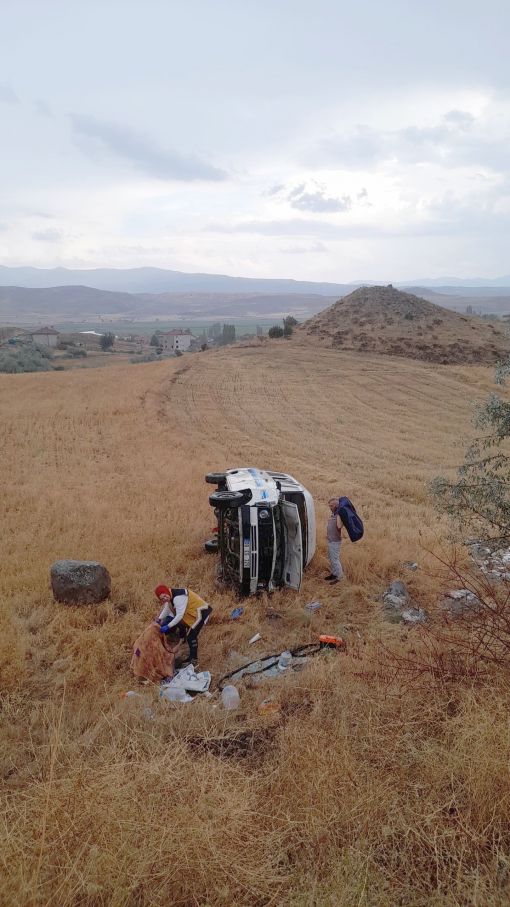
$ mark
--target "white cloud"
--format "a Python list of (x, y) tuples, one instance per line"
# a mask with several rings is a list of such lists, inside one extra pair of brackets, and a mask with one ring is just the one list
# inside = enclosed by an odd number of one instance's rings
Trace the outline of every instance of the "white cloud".
[(135, 168), (154, 178), (168, 180), (191, 181), (218, 181), (226, 178), (226, 173), (193, 154), (185, 155), (170, 149), (161, 149), (131, 128), (114, 122), (99, 120), (94, 117), (72, 114), (71, 119), (76, 136), (89, 138), (104, 149), (127, 161)]
[(40, 242), (51, 243), (59, 243), (63, 238), (63, 234), (58, 230), (53, 228), (49, 228), (45, 230), (35, 231), (32, 234), (32, 238)]
[(19, 104), (19, 99), (18, 97), (10, 85), (6, 83), (0, 83), (0, 102), (5, 104), (14, 105)]
[[(314, 7), (302, 0), (268, 4), (201, 3), (199, 28), (195, 4), (156, 4), (152, 16), (140, 16), (138, 3), (66, 4), (49, 0), (44, 4), (30, 3), (32, 28), (26, 28), (25, 4), (9, 4), (3, 13), (0, 46), (3, 69), (13, 83), (0, 85), (3, 134), (0, 191), (2, 201), (0, 263), (66, 264), (132, 266), (147, 264), (173, 268), (284, 276), (343, 281), (355, 277), (396, 279), (417, 274), (507, 272), (510, 111), (510, 74), (506, 48), (510, 9), (499, 0), (414, 4), (411, 15), (403, 0), (372, 1), (318, 0)], [(49, 211), (53, 220), (46, 222), (34, 213)], [(58, 31), (50, 12), (58, 7)], [(451, 51), (462, 42), (463, 55)]]
[(349, 212), (357, 202), (367, 204), (368, 193), (366, 189), (362, 189), (354, 198), (349, 194), (345, 193), (340, 196), (330, 194), (325, 184), (316, 179), (312, 179), (294, 184), (276, 184), (264, 191), (263, 196), (274, 199), (280, 203), (284, 203), (296, 210), (311, 213), (327, 214), (328, 213), (335, 214)]
[(303, 162), (312, 168), (359, 170), (377, 169), (387, 165), (414, 165), (438, 163), (447, 168), (467, 166), (481, 166), (499, 172), (506, 172), (509, 167), (507, 148), (510, 132), (507, 109), (505, 119), (498, 124), (491, 123), (486, 117), (475, 117), (471, 112), (462, 110), (450, 110), (435, 123), (430, 125), (409, 124), (395, 130), (379, 130), (365, 124), (324, 139), (309, 149), (303, 157)]
[(316, 184), (316, 187), (311, 191), (307, 191), (306, 184), (304, 183), (289, 192), (287, 198), (291, 206), (299, 210), (311, 212), (322, 213), (330, 212), (335, 213), (349, 211), (352, 206), (352, 200), (350, 196), (345, 195), (341, 198), (327, 196), (325, 188)]

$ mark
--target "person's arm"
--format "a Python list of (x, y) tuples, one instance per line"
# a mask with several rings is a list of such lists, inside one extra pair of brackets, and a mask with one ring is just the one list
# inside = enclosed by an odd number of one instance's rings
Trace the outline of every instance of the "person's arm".
[(156, 619), (158, 623), (163, 623), (168, 616), (173, 616), (173, 612), (171, 608), (171, 602), (166, 602), (162, 610), (157, 619)]
[(343, 529), (343, 524), (340, 517), (338, 513), (336, 515), (336, 525), (339, 532), (341, 533), (342, 527)]
[(175, 617), (164, 627), (166, 633), (181, 621), (185, 613), (188, 601), (188, 594), (185, 592), (173, 597), (172, 601), (175, 612)]

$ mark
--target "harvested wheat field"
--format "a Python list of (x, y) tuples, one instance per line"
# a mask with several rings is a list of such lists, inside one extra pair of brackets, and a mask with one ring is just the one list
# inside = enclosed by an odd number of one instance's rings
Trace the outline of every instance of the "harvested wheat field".
[[(443, 581), (430, 549), (446, 551), (446, 532), (428, 500), (426, 482), (463, 458), (457, 442), (471, 433), (472, 400), (482, 400), (493, 386), (490, 368), (434, 366), (402, 358), (377, 357), (275, 342), (260, 347), (227, 349), (144, 366), (0, 377), (2, 436), (1, 672), (2, 688), (2, 904), (71, 907), (178, 907), (232, 905), (354, 906), (508, 905), (510, 872), (508, 691), (501, 680), (435, 682), (426, 674), (412, 683), (388, 661), (388, 648), (410, 655), (420, 651), (420, 631), (385, 622), (378, 597), (390, 579), (404, 578), (418, 603), (432, 611)], [(319, 549), (299, 593), (284, 591), (245, 602), (241, 620), (229, 621), (236, 596), (216, 584), (215, 561), (201, 549), (213, 523), (203, 474), (237, 464), (287, 470), (311, 489), (318, 509)], [(158, 701), (156, 690), (142, 686), (143, 699), (120, 699), (121, 692), (135, 688), (129, 669), (132, 641), (158, 609), (152, 590), (158, 582), (191, 586), (211, 602), (215, 612), (200, 638), (200, 663), (217, 680), (241, 660), (313, 640), (323, 631), (344, 635), (349, 650), (318, 657), (303, 672), (241, 690), (241, 709), (225, 713), (214, 698), (174, 705)], [(114, 580), (111, 600), (99, 606), (68, 607), (54, 603), (49, 588), (49, 565), (60, 557), (101, 560)], [(344, 583), (328, 587), (323, 530), (330, 495), (348, 493), (366, 520), (366, 537), (360, 544), (343, 546)], [(256, 706), (269, 696), (279, 703), (280, 711), (263, 718)], [(309, 618), (302, 606), (315, 597), (323, 602), (321, 611)], [(418, 560), (421, 569), (407, 575), (401, 566), (405, 560)], [(263, 640), (249, 648), (246, 641), (258, 631)]]

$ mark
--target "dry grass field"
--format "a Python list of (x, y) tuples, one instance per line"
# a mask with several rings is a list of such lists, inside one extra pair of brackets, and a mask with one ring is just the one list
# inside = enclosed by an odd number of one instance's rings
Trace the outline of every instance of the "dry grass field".
[[(0, 903), (39, 907), (177, 907), (233, 905), (404, 907), (503, 907), (510, 898), (510, 809), (508, 691), (497, 678), (486, 684), (385, 681), (384, 645), (409, 652), (419, 645), (418, 632), (384, 622), (377, 597), (392, 578), (403, 577), (419, 603), (430, 608), (443, 582), (429, 548), (444, 550), (445, 531), (427, 497), (426, 481), (462, 459), (461, 439), (470, 433), (471, 404), (492, 389), (490, 369), (444, 366), (278, 343), (210, 352), (165, 363), (0, 377), (2, 439), (1, 636), (2, 730), (0, 748), (2, 794)], [(241, 463), (286, 470), (308, 485), (317, 502), (320, 547), (299, 594), (283, 591), (245, 603), (241, 620), (228, 620), (236, 597), (215, 582), (215, 560), (201, 550), (213, 524), (204, 473)], [(142, 687), (143, 699), (122, 699), (119, 694), (135, 687), (129, 669), (132, 641), (157, 609), (152, 590), (158, 582), (191, 586), (210, 600), (216, 610), (200, 641), (200, 664), (217, 679), (243, 659), (313, 640), (321, 630), (345, 635), (349, 652), (316, 658), (303, 672), (241, 691), (241, 709), (225, 713), (214, 698), (176, 706), (158, 701), (155, 689)], [(111, 602), (74, 609), (52, 602), (48, 566), (60, 557), (100, 559), (114, 579)], [(326, 564), (322, 531), (330, 495), (352, 496), (366, 521), (366, 539), (342, 549), (346, 580), (334, 588), (323, 582)], [(259, 717), (256, 706), (270, 695), (280, 703), (280, 713)], [(316, 596), (324, 603), (319, 614), (307, 618), (302, 606)], [(416, 559), (421, 569), (406, 576), (401, 564)], [(256, 630), (263, 638), (255, 647), (246, 644)]]

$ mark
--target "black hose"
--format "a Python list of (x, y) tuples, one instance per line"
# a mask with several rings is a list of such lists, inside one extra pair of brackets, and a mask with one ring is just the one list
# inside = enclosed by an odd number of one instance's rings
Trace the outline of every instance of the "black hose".
[[(266, 664), (257, 671), (251, 672), (250, 676), (269, 670), (277, 664), (282, 653), (281, 651), (273, 655), (262, 656), (250, 662), (240, 666), (222, 677), (218, 682), (218, 689), (221, 691), (225, 682), (240, 672), (245, 670), (253, 664), (270, 660), (268, 664)], [(293, 649), (289, 650), (294, 658), (302, 658), (317, 654), (322, 651), (319, 643), (313, 643), (299, 646)]]

